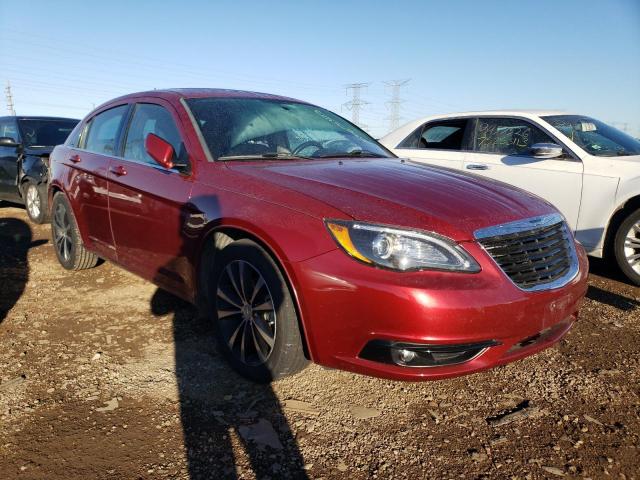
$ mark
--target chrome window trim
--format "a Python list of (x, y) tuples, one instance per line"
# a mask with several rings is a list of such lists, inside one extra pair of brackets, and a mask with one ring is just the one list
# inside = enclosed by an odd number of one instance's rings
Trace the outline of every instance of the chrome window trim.
[(512, 284), (522, 291), (528, 292), (545, 291), (560, 288), (571, 282), (577, 275), (579, 271), (579, 265), (574, 236), (562, 215), (558, 213), (549, 214), (515, 221), (483, 228), (474, 231), (474, 238), (477, 240), (508, 235), (546, 227), (562, 222), (564, 231), (569, 243), (569, 269), (566, 274), (550, 282), (526, 288), (521, 287), (514, 282), (501, 267), (480, 241), (477, 242), (491, 260)]

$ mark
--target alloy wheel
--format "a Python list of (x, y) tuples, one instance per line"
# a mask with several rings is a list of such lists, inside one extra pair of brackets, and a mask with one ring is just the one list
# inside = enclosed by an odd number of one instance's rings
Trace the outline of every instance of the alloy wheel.
[(68, 213), (63, 203), (59, 202), (56, 206), (53, 219), (54, 235), (54, 239), (55, 247), (59, 255), (64, 261), (68, 261), (70, 257), (72, 244), (71, 231), (71, 225)]
[(276, 312), (272, 295), (262, 275), (251, 263), (241, 260), (236, 260), (229, 263), (222, 272), (217, 286), (216, 305), (218, 322), (223, 338), (233, 355), (244, 364), (254, 366), (265, 363), (274, 349), (276, 333)]
[(631, 226), (625, 237), (624, 246), (624, 255), (629, 265), (636, 273), (640, 274), (640, 220)]
[(26, 200), (26, 206), (31, 218), (36, 219), (40, 216), (41, 208), (41, 202), (39, 194), (35, 185), (31, 184), (27, 187)]

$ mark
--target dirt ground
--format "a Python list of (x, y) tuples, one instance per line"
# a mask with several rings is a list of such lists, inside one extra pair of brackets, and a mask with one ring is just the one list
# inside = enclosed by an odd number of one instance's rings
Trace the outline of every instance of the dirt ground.
[(209, 324), (197, 318), (194, 308), (109, 263), (76, 274), (59, 267), (51, 244), (49, 226), (30, 225), (23, 209), (5, 206), (0, 211), (0, 479), (78, 479), (323, 478), (327, 479), (408, 478), (640, 478), (640, 289), (625, 283), (618, 273), (602, 262), (592, 261), (589, 294), (578, 323), (562, 343), (533, 357), (483, 373), (445, 381), (421, 383), (394, 382), (311, 366), (301, 373), (268, 386), (251, 385), (233, 373), (217, 353)]

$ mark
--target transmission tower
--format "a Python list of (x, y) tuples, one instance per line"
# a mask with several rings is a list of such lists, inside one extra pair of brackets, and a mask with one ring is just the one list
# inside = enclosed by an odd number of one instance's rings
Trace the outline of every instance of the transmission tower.
[(352, 115), (352, 122), (362, 128), (366, 128), (366, 125), (360, 123), (360, 112), (362, 107), (371, 103), (361, 98), (361, 91), (367, 87), (368, 87), (369, 83), (355, 83), (351, 84), (345, 85), (347, 96), (351, 89), (352, 95), (352, 100), (341, 105), (351, 111)]
[(390, 127), (390, 132), (398, 128), (401, 120), (400, 111), (400, 106), (405, 101), (400, 98), (400, 89), (410, 81), (410, 79), (402, 79), (400, 80), (392, 80), (384, 82), (387, 86), (391, 88), (391, 100), (385, 103), (390, 110), (390, 114), (388, 118)]
[(15, 112), (12, 94), (11, 90), (11, 86), (9, 81), (8, 80), (5, 89), (6, 101), (7, 105), (7, 109), (10, 115), (12, 116), (16, 116), (16, 112)]

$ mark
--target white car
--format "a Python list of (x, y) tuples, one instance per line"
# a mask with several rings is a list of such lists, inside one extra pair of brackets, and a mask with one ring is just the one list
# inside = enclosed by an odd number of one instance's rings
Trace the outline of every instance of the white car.
[(536, 194), (555, 205), (562, 213), (589, 254), (596, 257), (612, 257), (631, 281), (640, 286), (640, 141), (604, 123), (589, 117), (554, 111), (518, 111), (469, 112), (429, 117), (413, 121), (385, 136), (379, 141), (397, 155), (417, 162), (461, 170), (502, 181)]

